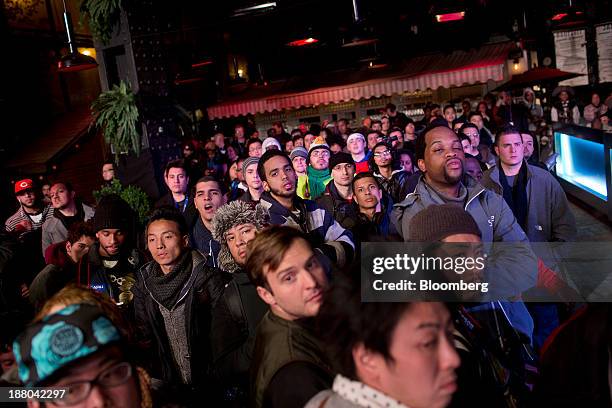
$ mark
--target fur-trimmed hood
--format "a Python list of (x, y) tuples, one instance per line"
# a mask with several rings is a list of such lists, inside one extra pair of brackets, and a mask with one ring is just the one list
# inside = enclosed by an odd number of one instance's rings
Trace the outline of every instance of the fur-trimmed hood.
[(231, 273), (237, 271), (240, 267), (233, 258), (226, 243), (225, 236), (228, 230), (236, 226), (249, 223), (253, 224), (258, 231), (269, 225), (270, 221), (266, 210), (259, 205), (254, 205), (251, 203), (240, 201), (234, 201), (219, 207), (213, 219), (213, 238), (220, 243), (221, 247), (218, 258), (220, 268), (225, 271)]

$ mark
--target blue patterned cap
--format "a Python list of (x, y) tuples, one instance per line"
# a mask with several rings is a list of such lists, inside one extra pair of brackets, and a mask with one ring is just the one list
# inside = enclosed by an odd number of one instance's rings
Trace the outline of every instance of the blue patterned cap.
[(99, 307), (88, 304), (75, 304), (66, 307), (34, 324), (29, 326), (14, 342), (13, 349), (18, 365), (19, 377), (26, 386), (36, 386), (52, 375), (61, 368), (74, 361), (88, 356), (94, 353), (104, 346), (121, 340), (120, 332)]

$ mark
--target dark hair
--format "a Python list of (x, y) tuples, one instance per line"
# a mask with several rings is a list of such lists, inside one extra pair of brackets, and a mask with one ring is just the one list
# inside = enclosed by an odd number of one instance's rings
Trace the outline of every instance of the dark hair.
[(477, 116), (481, 116), (479, 117), (483, 118), (482, 114), (478, 111), (474, 112), (471, 112), (468, 118), (468, 121), (471, 120), (472, 117)]
[(187, 176), (188, 171), (184, 160), (180, 159), (176, 159), (178, 160), (173, 160), (167, 163), (165, 167), (164, 174), (165, 177), (167, 177), (170, 169), (173, 168), (180, 168), (184, 170)]
[(449, 105), (444, 106), (443, 112), (444, 112), (448, 109), (451, 108), (456, 111), (455, 107), (454, 106), (449, 104)]
[(282, 122), (280, 121), (276, 121), (272, 123), (273, 128), (275, 126), (282, 128), (283, 128)]
[(405, 120), (405, 124), (404, 129), (406, 125), (407, 127), (407, 125), (412, 123), (413, 124), (415, 123), (413, 119), (412, 118), (408, 118)]
[(382, 127), (382, 121), (380, 120), (372, 120), (371, 123), (371, 127), (375, 126), (373, 125), (376, 124), (380, 124)]
[(301, 239), (309, 243), (308, 238), (299, 230), (295, 228), (284, 226), (273, 226), (257, 234), (255, 238), (248, 245), (248, 253), (245, 268), (253, 285), (263, 287), (269, 289), (264, 271), (266, 267), (270, 270), (276, 270), (282, 261), (286, 253), (296, 240)]
[(269, 128), (267, 131), (267, 137), (272, 137), (276, 136), (276, 132), (274, 128)]
[(333, 144), (337, 144), (343, 149), (346, 145), (346, 144), (343, 138), (340, 136), (333, 135), (326, 140), (327, 144), (331, 147)]
[(192, 196), (195, 197), (196, 188), (197, 184), (207, 182), (213, 182), (217, 183), (221, 194), (225, 194), (226, 193), (226, 189), (224, 184), (214, 177), (210, 176), (204, 176), (200, 178), (194, 183), (192, 190)]
[(83, 236), (89, 237), (95, 239), (95, 233), (91, 222), (76, 222), (71, 225), (68, 230), (67, 238), (67, 242), (73, 244), (79, 240)]
[(348, 126), (349, 120), (345, 118), (341, 118), (336, 122), (338, 123), (343, 122), (347, 124)]
[(469, 128), (473, 128), (477, 130), (478, 130), (478, 127), (474, 124), (469, 122), (465, 122), (459, 129), (459, 134), (463, 134), (464, 130)]
[(351, 188), (354, 189), (354, 184), (355, 186), (356, 181), (366, 178), (372, 178), (379, 189), (381, 189), (381, 186), (378, 180), (374, 175), (373, 173), (368, 171), (369, 172), (361, 172), (355, 175), (353, 179), (351, 184)]
[(386, 106), (386, 110), (388, 110), (392, 112), (395, 112), (397, 108), (395, 107), (397, 106), (392, 103), (388, 103)]
[(458, 134), (460, 141), (466, 140), (471, 143), (471, 142), (469, 137), (463, 133), (460, 133)]
[(263, 144), (263, 142), (258, 138), (252, 138), (248, 140), (246, 144), (246, 150), (248, 151), (251, 145), (255, 143), (258, 143)]
[(382, 132), (375, 130), (370, 129), (366, 132), (365, 136), (367, 141), (367, 137), (371, 134), (377, 134), (377, 138), (384, 138), (384, 134)]
[(328, 353), (334, 356), (334, 368), (342, 375), (353, 380), (358, 380), (353, 355), (354, 348), (361, 344), (368, 350), (382, 355), (387, 362), (394, 362), (390, 349), (394, 331), (401, 318), (413, 305), (409, 302), (362, 302), (359, 279), (352, 279), (341, 273), (337, 275), (331, 290), (324, 294), (324, 299), (316, 319), (318, 332)]
[(114, 161), (110, 160), (105, 160), (103, 163), (102, 167), (108, 164), (111, 164), (115, 169), (115, 165)]
[(333, 137), (333, 132), (328, 128), (323, 128), (322, 127), (321, 132), (323, 132), (327, 135), (325, 136), (326, 140), (327, 140), (332, 137)]
[[(416, 140), (415, 145), (415, 156), (417, 161), (424, 158), (424, 154), (427, 146), (426, 143), (426, 135), (433, 130), (440, 127), (443, 127), (452, 131), (445, 122), (444, 124), (433, 124), (427, 127), (422, 133)], [(458, 136), (454, 131), (453, 133), (458, 137)]]
[(499, 146), (499, 140), (500, 140), (502, 136), (510, 134), (518, 134), (521, 138), (522, 141), (521, 131), (516, 127), (511, 125), (506, 125), (501, 128), (497, 133), (495, 141), (495, 146)]
[(74, 190), (72, 185), (70, 182), (62, 180), (57, 180), (50, 184), (50, 188), (58, 184), (60, 184), (64, 185), (69, 192), (73, 192)]
[(268, 150), (260, 157), (258, 164), (257, 171), (259, 176), (262, 181), (267, 181), (265, 170), (264, 166), (267, 161), (276, 156), (281, 156), (285, 158), (290, 165), (293, 165), (288, 155), (284, 152), (276, 149)]
[(391, 152), (392, 156), (392, 160), (391, 167), (395, 169), (395, 157), (393, 154), (393, 150), (391, 146), (385, 142), (378, 142), (371, 150), (371, 154), (369, 159), (368, 160), (369, 168), (371, 169), (372, 173), (378, 173), (379, 171), (378, 165), (376, 163), (374, 157), (375, 159), (374, 153), (376, 149), (377, 148), (381, 146), (385, 147)]
[(155, 209), (149, 216), (146, 222), (145, 229), (145, 239), (148, 232), (149, 226), (154, 222), (160, 220), (164, 220), (174, 222), (178, 225), (179, 231), (182, 236), (187, 235), (189, 231), (184, 216), (176, 209), (172, 207), (166, 206)]

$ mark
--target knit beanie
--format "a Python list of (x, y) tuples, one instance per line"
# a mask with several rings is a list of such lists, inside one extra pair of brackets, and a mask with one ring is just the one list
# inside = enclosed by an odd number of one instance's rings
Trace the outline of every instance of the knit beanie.
[(291, 151), (290, 155), (290, 159), (292, 162), (294, 158), (299, 156), (300, 157), (304, 157), (302, 158), (307, 159), (308, 157), (308, 152), (304, 147), (298, 146), (300, 147), (296, 147)]
[(349, 135), (346, 142), (348, 146), (348, 144), (352, 141), (350, 140), (357, 138), (361, 138), (364, 142), (365, 144), (366, 140), (363, 134), (359, 133), (353, 133)]
[(220, 268), (227, 272), (232, 273), (240, 268), (233, 258), (226, 242), (225, 235), (231, 228), (248, 223), (253, 224), (258, 231), (270, 224), (268, 213), (263, 207), (242, 201), (233, 201), (218, 208), (212, 221), (213, 227), (212, 232), (214, 240), (220, 243), (221, 247), (218, 257)]
[(472, 234), (481, 237), (481, 232), (472, 216), (459, 206), (449, 204), (431, 205), (416, 214), (409, 222), (408, 241), (417, 242), (438, 242), (449, 236), (457, 234)]
[(259, 157), (249, 157), (245, 159), (242, 164), (242, 173), (245, 174), (248, 167), (249, 166), (252, 164), (258, 164), (260, 159)]
[(280, 143), (273, 137), (268, 137), (263, 141), (262, 146), (262, 150), (263, 152), (267, 151), (269, 147), (273, 146), (277, 146), (278, 150), (282, 150)]
[(104, 229), (118, 229), (125, 230), (130, 227), (130, 222), (133, 216), (133, 212), (130, 206), (121, 198), (118, 195), (112, 194), (102, 197), (96, 208), (93, 220), (94, 231), (97, 232)]
[(354, 160), (350, 154), (342, 152), (337, 152), (339, 153), (333, 154), (330, 158), (329, 163), (329, 167), (330, 171), (337, 165), (343, 163), (348, 163), (354, 165), (356, 165), (355, 164)]
[(314, 140), (313, 141), (308, 152), (308, 154), (307, 161), (310, 162), (310, 157), (313, 151), (317, 149), (324, 149), (331, 153), (331, 151), (328, 145), (323, 137), (319, 136)]

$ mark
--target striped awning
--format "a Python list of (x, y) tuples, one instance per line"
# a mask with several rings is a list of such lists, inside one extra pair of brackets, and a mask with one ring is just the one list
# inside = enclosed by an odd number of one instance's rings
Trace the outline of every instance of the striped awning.
[(507, 42), (499, 44), (485, 46), (478, 50), (468, 51), (456, 51), (448, 55), (432, 55), (417, 57), (409, 61), (400, 72), (394, 71), (394, 75), (341, 85), (316, 88), (301, 92), (286, 92), (271, 96), (252, 99), (244, 98), (240, 100), (218, 104), (207, 108), (211, 119), (292, 109), (375, 97), (388, 96), (421, 90), (485, 83), (490, 80), (499, 81), (504, 79), (506, 59), (512, 44)]

